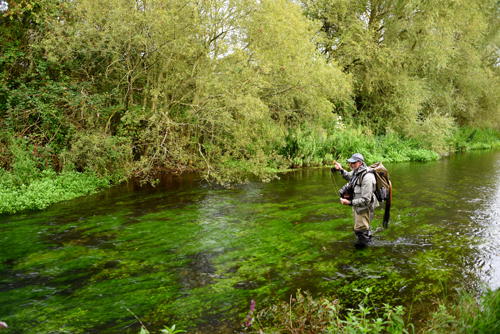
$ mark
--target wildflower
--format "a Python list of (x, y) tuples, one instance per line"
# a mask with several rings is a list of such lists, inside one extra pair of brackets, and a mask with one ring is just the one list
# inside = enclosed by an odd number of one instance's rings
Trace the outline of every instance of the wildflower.
[(245, 325), (246, 327), (250, 327), (253, 323), (252, 319), (252, 315), (255, 310), (255, 304), (254, 300), (251, 300), (250, 307), (250, 311), (247, 315), (247, 320), (245, 321)]

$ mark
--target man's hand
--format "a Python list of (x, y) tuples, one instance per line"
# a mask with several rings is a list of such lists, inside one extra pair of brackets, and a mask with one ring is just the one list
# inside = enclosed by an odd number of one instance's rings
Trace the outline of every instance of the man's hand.
[(336, 161), (334, 161), (334, 165), (336, 169), (340, 171), (341, 169), (342, 171), (342, 166)]
[(349, 205), (350, 203), (350, 201), (346, 199), (342, 198), (340, 200), (343, 205)]

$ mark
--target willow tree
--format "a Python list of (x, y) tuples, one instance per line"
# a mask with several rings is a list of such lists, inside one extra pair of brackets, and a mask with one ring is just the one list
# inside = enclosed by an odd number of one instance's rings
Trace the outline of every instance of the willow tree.
[(346, 113), (382, 132), (387, 126), (407, 135), (432, 139), (427, 141), (436, 150), (444, 150), (446, 133), (456, 124), (467, 124), (479, 126), (499, 126), (499, 79), (495, 64), (498, 58), (498, 31), (499, 5), (497, 1), (452, 0), (436, 1), (368, 0), (308, 0), (303, 2), (308, 17), (322, 20), (323, 38), (318, 44), (319, 49), (329, 60), (338, 62), (346, 72), (353, 75), (356, 102), (349, 108), (344, 109)]
[(299, 6), (286, 1), (227, 0), (190, 1), (186, 0), (83, 0), (70, 3), (76, 20), (54, 24), (53, 34), (45, 40), (44, 46), (53, 62), (71, 57), (80, 59), (80, 67), (75, 70), (92, 82), (95, 90), (113, 92), (120, 95), (115, 110), (101, 127), (109, 135), (132, 137), (137, 168), (147, 176), (156, 167), (182, 169), (192, 166), (203, 167), (207, 172), (206, 176), (222, 181), (243, 178), (237, 171), (244, 170), (266, 178), (270, 167), (278, 169), (285, 167), (275, 151), (280, 145), (286, 128), (312, 119), (332, 117), (333, 101), (347, 101), (350, 93), (350, 76), (343, 73), (334, 62), (327, 63), (324, 57), (315, 50), (314, 37), (320, 25), (304, 17)]

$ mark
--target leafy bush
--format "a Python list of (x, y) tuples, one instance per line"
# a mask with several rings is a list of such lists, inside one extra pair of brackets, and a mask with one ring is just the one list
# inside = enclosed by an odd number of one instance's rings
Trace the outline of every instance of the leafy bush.
[[(321, 297), (315, 300), (308, 292), (302, 293), (299, 289), (295, 298), (291, 297), (289, 301), (281, 301), (258, 312), (251, 322), (245, 324), (257, 333), (353, 333), (404, 333), (415, 332), (415, 326), (410, 323), (405, 324), (403, 320), (404, 310), (402, 306), (392, 307), (386, 303), (380, 308), (375, 307), (369, 297), (371, 287), (364, 290), (354, 290), (364, 294), (363, 300), (356, 309), (341, 310), (338, 300)], [(500, 311), (500, 290), (493, 291), (487, 290), (480, 299), (469, 293), (459, 292), (459, 299), (450, 301), (446, 297), (440, 301), (437, 311), (431, 314), (430, 319), (418, 333), (433, 333), (500, 333), (500, 322), (498, 318)]]
[(132, 146), (129, 139), (124, 137), (110, 136), (98, 133), (78, 133), (71, 145), (71, 149), (63, 153), (63, 157), (79, 171), (90, 171), (100, 177), (106, 178), (115, 183), (126, 180), (130, 176), (132, 169)]
[(338, 300), (329, 300), (323, 297), (315, 300), (307, 291), (303, 293), (298, 289), (295, 299), (291, 296), (289, 301), (282, 301), (258, 312), (256, 317), (258, 322), (256, 325), (261, 330), (267, 333), (271, 333), (283, 331), (292, 333), (320, 333), (332, 324), (336, 322), (336, 329), (341, 324), (337, 322), (338, 316)]
[(26, 140), (18, 138), (14, 138), (9, 141), (8, 149), (11, 156), (8, 158), (11, 171), (8, 181), (9, 182), (16, 186), (20, 186), (24, 184), (28, 184), (33, 180), (38, 178), (41, 172), (37, 158), (32, 155), (33, 147), (29, 145)]

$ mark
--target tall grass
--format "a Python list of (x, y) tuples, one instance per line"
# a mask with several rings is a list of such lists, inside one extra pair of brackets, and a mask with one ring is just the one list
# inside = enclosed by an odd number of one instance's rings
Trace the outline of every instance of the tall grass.
[(433, 313), (431, 318), (427, 325), (427, 327), (423, 329), (422, 333), (440, 333), (487, 334), (500, 333), (500, 290), (493, 291), (489, 290), (479, 298), (477, 298), (469, 293), (459, 292), (459, 299), (452, 301), (442, 300), (437, 311)]

